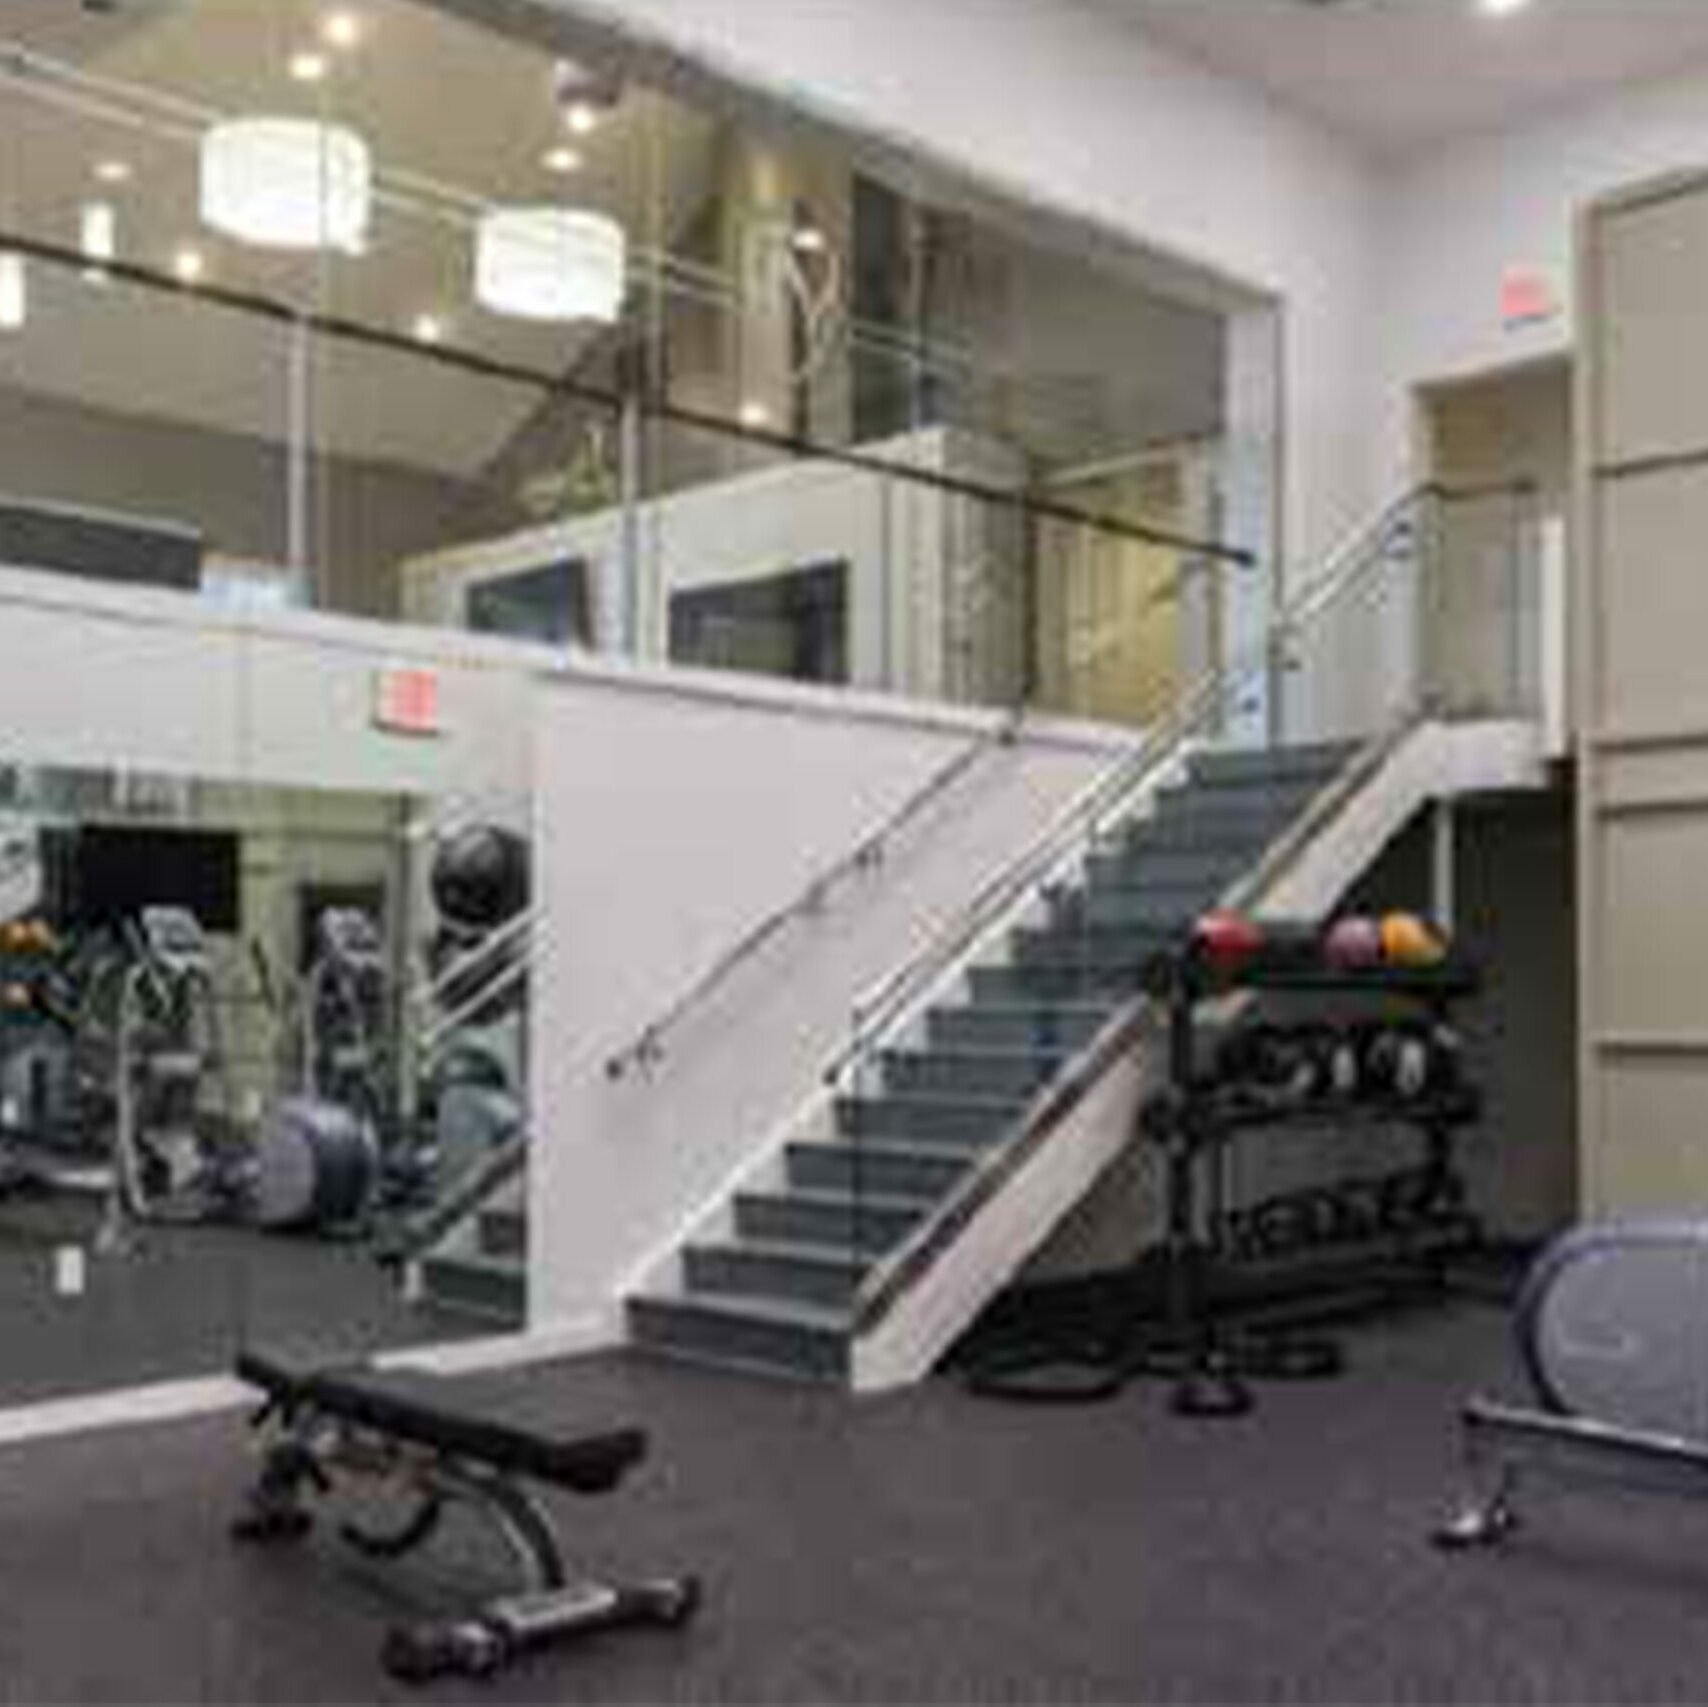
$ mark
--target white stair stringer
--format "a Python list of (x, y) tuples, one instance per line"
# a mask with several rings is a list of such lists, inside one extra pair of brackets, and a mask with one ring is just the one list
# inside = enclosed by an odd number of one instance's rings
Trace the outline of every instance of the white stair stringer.
[[(923, 1380), (990, 1301), (1011, 1282), (1129, 1146), (1136, 1114), (1154, 1068), (1142, 1047), (1131, 1050), (1099, 1079), (1043, 1142), (1021, 1150), (1015, 1165), (893, 1297), (877, 1320), (856, 1332), (850, 1348), (850, 1385), (865, 1394), (893, 1389)], [(1298, 846), (1251, 906), (1258, 916), (1301, 918), (1323, 917), (1424, 805), (1460, 795), (1544, 787), (1548, 777), (1544, 730), (1530, 722), (1419, 723), (1387, 750), (1376, 769)]]

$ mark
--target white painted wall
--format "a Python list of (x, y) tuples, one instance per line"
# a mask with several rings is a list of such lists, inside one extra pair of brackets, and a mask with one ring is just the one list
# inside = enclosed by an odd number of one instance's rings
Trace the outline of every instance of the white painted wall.
[(1286, 300), (1286, 551), (1293, 562), (1317, 556), (1372, 507), (1371, 462), (1362, 440), (1373, 335), (1377, 176), (1327, 133), (1268, 99), (1067, 0), (960, 0), (939, 4), (890, 0), (537, 0), (535, 4), (611, 26), (825, 119), (937, 161), (1017, 200), (1044, 204)]
[[(1565, 351), (1573, 341), (1573, 256), (1575, 215), (1585, 202), (1611, 189), (1682, 167), (1708, 164), (1708, 66), (1672, 78), (1622, 88), (1505, 134), (1466, 140), (1415, 161), (1395, 177), (1383, 199), (1380, 298), (1384, 329), (1370, 410), (1375, 485), (1394, 489), (1413, 472), (1410, 391), (1419, 382), (1479, 372)], [(1549, 323), (1508, 331), (1501, 322), (1499, 295), (1502, 274), (1511, 264), (1546, 269), (1561, 296), (1562, 312)]]
[[(951, 677), (990, 678), (992, 704), (1015, 696), (1019, 650), (1010, 638), (1003, 657), (973, 659), (974, 669), (957, 671), (949, 646), (968, 608), (995, 612), (1013, 631), (1021, 611), (1021, 547), (1010, 510), (823, 458), (772, 463), (640, 504), (635, 528), (640, 564), (643, 658), (667, 662), (671, 594), (737, 584), (840, 561), (849, 568), (849, 660), (851, 685), (932, 699), (965, 685)], [(610, 509), (414, 558), (401, 566), (404, 610), (414, 620), (460, 626), (466, 622), (469, 596), (479, 583), (551, 563), (580, 559), (588, 565), (595, 630), (602, 650), (621, 650), (626, 531), (622, 512)], [(862, 453), (890, 465), (969, 479), (995, 490), (1017, 490), (1025, 481), (1025, 460), (1010, 447), (950, 428), (934, 428), (861, 446)]]
[[(559, 661), (544, 649), (306, 613), (232, 614), (183, 593), (126, 587), (0, 567), (0, 757), (24, 763), (148, 772), (278, 786), (430, 795), (526, 791), (533, 783), (533, 679)], [(397, 736), (373, 727), (374, 671), (389, 664), (430, 667), (439, 673), (443, 734), (435, 739)]]
[(567, 678), (542, 691), (538, 811), (545, 928), (540, 981), (542, 1023), (533, 1053), (533, 1101), (538, 1127), (530, 1176), (532, 1323), (547, 1326), (611, 1310), (622, 1289), (673, 1247), (819, 1087), (823, 1063), (846, 1038), (854, 999), (946, 922), (982, 881), (1009, 862), (1114, 755), (1108, 739), (1046, 731), (990, 756), (866, 879), (762, 956), (671, 1038), (665, 1061), (650, 1074), (611, 1083), (604, 1067), (750, 928), (839, 859), (993, 723), (988, 717), (892, 708), (843, 695), (784, 692), (709, 676), (619, 691)]

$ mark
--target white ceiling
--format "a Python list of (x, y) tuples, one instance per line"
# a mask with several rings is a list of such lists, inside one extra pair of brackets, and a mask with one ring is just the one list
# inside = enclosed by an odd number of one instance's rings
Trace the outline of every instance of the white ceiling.
[(1538, 0), (1512, 16), (1483, 16), (1470, 0), (1337, 0), (1327, 5), (1304, 0), (1089, 0), (1100, 11), (1123, 18), (1226, 73), (1256, 83), (1369, 148), (1393, 157), (1471, 131), (1495, 128), (1598, 89), (1667, 72), (1692, 59), (1708, 59), (1708, 0)]

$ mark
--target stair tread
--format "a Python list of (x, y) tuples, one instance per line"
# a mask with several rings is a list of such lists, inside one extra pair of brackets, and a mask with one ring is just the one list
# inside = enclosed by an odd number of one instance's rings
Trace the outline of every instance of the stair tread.
[(689, 1251), (701, 1254), (752, 1258), (758, 1260), (796, 1263), (804, 1266), (864, 1273), (870, 1266), (870, 1259), (861, 1257), (844, 1248), (776, 1238), (763, 1239), (736, 1237), (731, 1239), (696, 1243), (687, 1247)]
[(630, 1298), (629, 1304), (643, 1308), (657, 1308), (706, 1316), (760, 1321), (844, 1337), (852, 1325), (852, 1311), (796, 1300), (785, 1300), (753, 1294), (649, 1293)]
[(524, 1265), (520, 1254), (495, 1253), (481, 1250), (435, 1252), (422, 1258), (424, 1266), (431, 1268), (457, 1268), (500, 1275), (518, 1275), (522, 1273)]
[[(943, 1044), (884, 1050), (885, 1059), (901, 1061), (933, 1059), (965, 1059), (983, 1061), (1027, 1061), (1062, 1053), (1061, 1046), (1051, 1046), (1034, 1048), (975, 1045)], [(1099, 1007), (1086, 1012), (1102, 1012)]]
[(1005, 1016), (1022, 1015), (1030, 1017), (1044, 1015), (1055, 1017), (1088, 1017), (1113, 1011), (1112, 1004), (1102, 1001), (1065, 999), (1057, 1000), (1046, 997), (1030, 1001), (1003, 999), (965, 1003), (955, 1007), (940, 1008), (936, 1011), (942, 1015), (968, 1013)]
[(989, 1153), (989, 1146), (976, 1142), (956, 1142), (953, 1138), (925, 1143), (911, 1143), (904, 1137), (880, 1136), (856, 1140), (844, 1138), (796, 1141), (787, 1146), (790, 1151), (823, 1151), (872, 1157), (939, 1162), (946, 1158), (972, 1160)]
[[(770, 1190), (745, 1191), (738, 1194), (739, 1199), (750, 1201), (783, 1202), (794, 1201), (822, 1207), (851, 1208), (855, 1202), (853, 1192), (820, 1187), (798, 1187), (790, 1185)], [(935, 1207), (939, 1199), (934, 1195), (917, 1196), (887, 1191), (881, 1193), (868, 1191), (860, 1194), (860, 1202), (864, 1208), (880, 1212), (897, 1211), (911, 1214)]]
[(935, 1109), (987, 1109), (993, 1111), (1013, 1111), (1024, 1107), (1030, 1099), (1030, 1094), (983, 1094), (921, 1090), (890, 1091), (883, 1090), (868, 1096), (850, 1096), (841, 1100), (851, 1103), (878, 1104)]

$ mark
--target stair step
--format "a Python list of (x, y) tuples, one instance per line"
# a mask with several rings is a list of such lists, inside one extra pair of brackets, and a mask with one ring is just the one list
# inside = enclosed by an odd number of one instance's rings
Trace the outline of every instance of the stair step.
[(1135, 844), (1127, 847), (1106, 849), (1091, 854), (1086, 862), (1085, 883), (1090, 890), (1209, 885), (1219, 892), (1249, 868), (1255, 857), (1255, 851), (1243, 845), (1237, 848), (1159, 847)]
[(1009, 1006), (1061, 1002), (1081, 1004), (1107, 1000), (1111, 1003), (1140, 989), (1141, 982), (1138, 968), (1106, 964), (1066, 963), (1051, 965), (1024, 965), (973, 967), (967, 977), (973, 1002), (981, 1006)]
[(478, 1249), (483, 1256), (502, 1258), (522, 1258), (526, 1255), (527, 1235), (526, 1212), (519, 1208), (488, 1209), (481, 1210), (477, 1220)]
[(1252, 782), (1241, 784), (1200, 783), (1184, 789), (1168, 791), (1158, 799), (1158, 813), (1151, 819), (1137, 822), (1164, 822), (1185, 819), (1236, 826), (1244, 824), (1263, 824), (1294, 816), (1319, 788), (1314, 781), (1291, 780), (1280, 782)]
[(864, 1138), (856, 1142), (821, 1144), (791, 1144), (785, 1152), (786, 1174), (791, 1187), (902, 1196), (930, 1200), (943, 1197), (956, 1186), (981, 1153), (980, 1146), (961, 1147), (942, 1144), (921, 1146)]
[(1205, 813), (1181, 811), (1141, 821), (1117, 833), (1102, 846), (1105, 850), (1134, 859), (1157, 853), (1197, 853), (1213, 858), (1252, 857), (1266, 845), (1276, 831), (1290, 820), (1291, 814), (1278, 814), (1274, 819), (1254, 817), (1221, 818)]
[(626, 1315), (632, 1344), (645, 1351), (814, 1380), (845, 1381), (849, 1367), (849, 1312), (790, 1300), (700, 1296), (675, 1297), (639, 1297), (627, 1300)]
[(1052, 920), (1061, 928), (1097, 929), (1146, 927), (1176, 933), (1186, 928), (1216, 904), (1227, 885), (1206, 882), (1188, 886), (1140, 886), (1128, 888), (1103, 887), (1079, 892), (1058, 904)]
[(993, 1145), (1012, 1134), (1029, 1099), (904, 1096), (883, 1095), (871, 1098), (850, 1097), (838, 1099), (836, 1110), (838, 1130), (847, 1137), (863, 1139), (898, 1138), (921, 1144), (938, 1143), (951, 1146)]
[(1084, 966), (1141, 972), (1162, 951), (1178, 940), (1179, 930), (1173, 925), (1063, 926), (1039, 930), (1020, 929), (1010, 939), (1016, 966)]
[(870, 1264), (846, 1250), (780, 1241), (690, 1246), (683, 1254), (685, 1282), (690, 1292), (775, 1297), (834, 1307), (848, 1306)]
[(812, 1244), (853, 1254), (856, 1250), (872, 1256), (883, 1254), (910, 1236), (933, 1206), (918, 1198), (863, 1193), (858, 1206), (848, 1193), (792, 1190), (786, 1192), (738, 1194), (733, 1205), (736, 1231), (742, 1243), (776, 1243)]
[(1030, 1001), (1017, 1003), (983, 1003), (933, 1009), (925, 1021), (929, 1048), (993, 1050), (1022, 1049), (1076, 1051), (1090, 1042), (1108, 1021), (1113, 1005), (1099, 1002), (1059, 1003)]
[(1217, 751), (1196, 754), (1190, 762), (1191, 778), (1217, 784), (1270, 783), (1282, 780), (1327, 780), (1346, 765), (1355, 749), (1342, 743)]
[(526, 1315), (526, 1271), (518, 1261), (472, 1254), (429, 1256), (422, 1262), (422, 1283), (426, 1300), (434, 1306), (510, 1324), (522, 1323)]
[(974, 1096), (1027, 1097), (1054, 1077), (1074, 1050), (1068, 1046), (1024, 1048), (977, 1048), (949, 1047), (935, 1041), (924, 1051), (886, 1051), (882, 1058), (885, 1090), (894, 1095), (970, 1094)]

